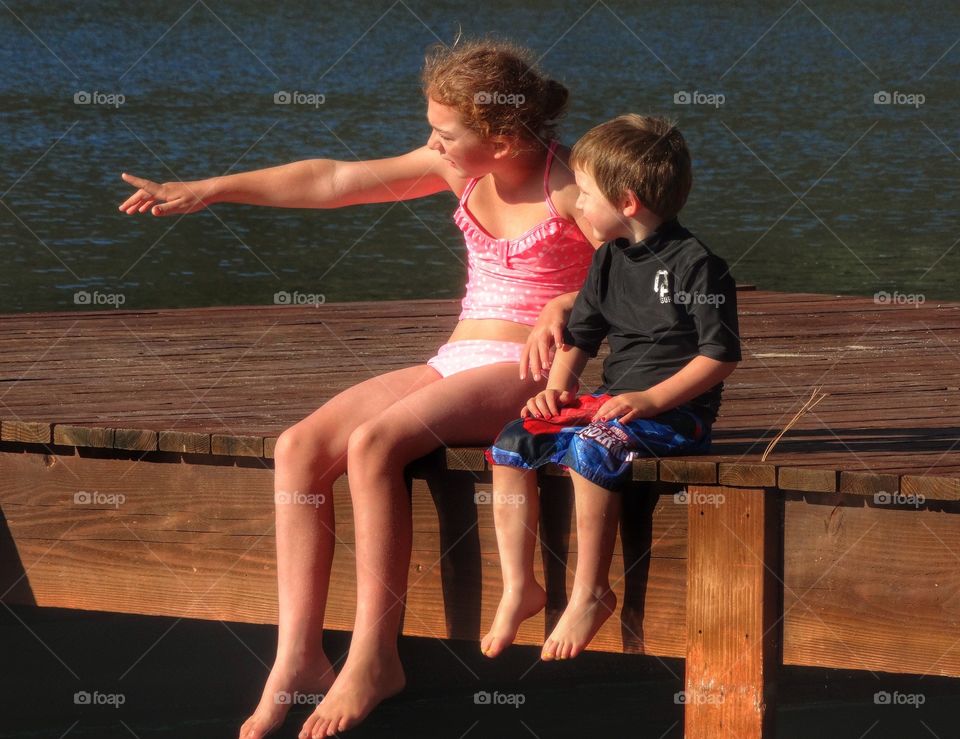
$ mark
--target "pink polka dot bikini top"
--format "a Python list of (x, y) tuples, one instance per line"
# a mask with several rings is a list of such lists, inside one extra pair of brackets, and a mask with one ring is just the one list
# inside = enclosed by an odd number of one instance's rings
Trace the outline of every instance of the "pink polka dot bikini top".
[(550, 216), (516, 239), (495, 239), (479, 225), (467, 208), (467, 200), (479, 180), (475, 178), (468, 182), (454, 215), (454, 220), (464, 234), (468, 252), (468, 281), (459, 319), (502, 319), (533, 326), (546, 302), (561, 294), (576, 291), (582, 287), (594, 254), (594, 248), (575, 223), (559, 215), (550, 198), (548, 185), (550, 168), (557, 143), (555, 139), (549, 146), (544, 177), (544, 194)]

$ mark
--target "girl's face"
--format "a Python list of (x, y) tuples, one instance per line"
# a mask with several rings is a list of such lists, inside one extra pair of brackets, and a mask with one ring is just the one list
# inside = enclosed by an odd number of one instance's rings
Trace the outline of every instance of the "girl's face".
[(464, 126), (457, 111), (428, 97), (427, 118), (432, 130), (427, 143), (428, 147), (438, 152), (443, 159), (463, 177), (481, 177), (489, 173), (495, 165), (494, 150), (492, 143), (482, 138), (476, 133)]

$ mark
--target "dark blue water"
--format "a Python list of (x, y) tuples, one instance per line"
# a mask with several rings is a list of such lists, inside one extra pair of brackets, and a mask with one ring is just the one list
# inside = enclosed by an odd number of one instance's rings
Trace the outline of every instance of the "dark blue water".
[[(463, 246), (450, 217), (455, 201), (450, 194), (404, 204), (309, 212), (224, 205), (181, 221), (125, 216), (115, 208), (131, 191), (118, 177), (124, 169), (156, 180), (191, 179), (307, 158), (371, 158), (401, 153), (424, 142), (428, 133), (418, 79), (423, 52), (432, 42), (452, 40), (457, 31), (508, 34), (535, 49), (547, 71), (570, 86), (573, 104), (562, 133), (570, 143), (590, 126), (624, 111), (657, 112), (677, 117), (695, 156), (695, 186), (683, 220), (731, 263), (737, 279), (772, 289), (869, 294), (882, 290), (960, 300), (957, 191), (960, 107), (960, 7), (950, 2), (925, 2), (919, 9), (892, 2), (700, 3), (558, 2), (357, 2), (347, 4), (292, 2), (274, 6), (251, 2), (142, 5), (113, 2), (11, 2), (0, 9), (0, 153), (0, 311), (72, 309), (78, 289), (121, 296), (126, 308), (271, 303), (277, 290), (323, 294), (327, 300), (457, 297), (464, 283)], [(273, 104), (278, 90), (323, 94), (322, 106)], [(101, 104), (75, 105), (74, 95), (99, 93)], [(682, 91), (702, 102), (686, 105), (673, 102)], [(894, 104), (875, 105), (874, 95), (888, 91)]]

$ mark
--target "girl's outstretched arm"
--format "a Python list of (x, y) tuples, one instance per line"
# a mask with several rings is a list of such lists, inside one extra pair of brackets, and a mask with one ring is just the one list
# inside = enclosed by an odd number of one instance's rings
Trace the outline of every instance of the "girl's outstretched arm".
[(123, 172), (122, 179), (138, 189), (118, 209), (128, 214), (150, 212), (156, 216), (178, 215), (195, 212), (217, 202), (226, 202), (289, 208), (333, 208), (355, 204), (399, 201), (422, 197), (457, 187), (452, 174), (437, 152), (424, 146), (401, 156), (376, 160), (349, 162), (326, 159), (305, 160), (259, 170), (194, 181), (158, 183)]

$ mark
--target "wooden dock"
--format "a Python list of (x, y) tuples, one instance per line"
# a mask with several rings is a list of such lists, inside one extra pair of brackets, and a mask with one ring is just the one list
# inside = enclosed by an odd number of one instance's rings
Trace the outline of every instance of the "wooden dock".
[[(738, 295), (745, 360), (728, 382), (710, 456), (636, 461), (612, 571), (621, 606), (591, 648), (686, 659), (686, 737), (770, 737), (777, 669), (780, 664), (960, 676), (960, 490), (960, 304), (878, 305), (868, 298), (747, 291)], [(273, 522), (272, 450), (277, 435), (347, 386), (385, 371), (425, 361), (449, 333), (459, 310), (455, 300), (378, 303), (0, 315), (0, 592), (5, 603), (266, 623), (276, 622)], [(414, 541), (404, 634), (478, 640), (498, 604), (500, 577), (490, 506), (482, 503), (491, 481), (479, 449), (443, 449), (413, 465)], [(536, 645), (562, 609), (577, 554), (569, 482), (558, 469), (543, 473), (542, 573), (549, 595), (548, 612), (524, 625), (517, 641)], [(334, 487), (338, 538), (327, 622), (332, 629), (350, 629), (354, 606), (353, 530), (346, 477)], [(762, 461), (766, 446), (818, 387), (830, 395), (799, 420)], [(599, 363), (592, 364), (585, 385), (599, 378)]]

